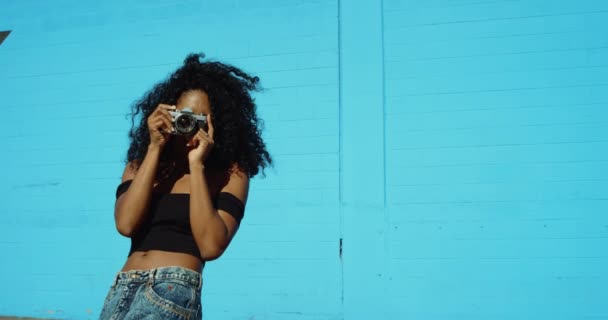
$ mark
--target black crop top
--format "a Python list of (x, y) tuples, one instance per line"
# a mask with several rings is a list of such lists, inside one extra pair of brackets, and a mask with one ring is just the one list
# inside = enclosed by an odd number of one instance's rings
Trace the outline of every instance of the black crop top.
[[(181, 193), (157, 194), (153, 193), (149, 209), (151, 214), (147, 215), (143, 223), (131, 238), (131, 247), (128, 256), (136, 251), (159, 250), (174, 252), (186, 253), (202, 259), (200, 252), (192, 234), (189, 216), (189, 194)], [(222, 191), (214, 201), (214, 207), (225, 211), (232, 215), (239, 224), (242, 219), (244, 212), (244, 206), (242, 202), (232, 194)], [(117, 187), (116, 194), (116, 199), (128, 189), (133, 180), (126, 180)]]

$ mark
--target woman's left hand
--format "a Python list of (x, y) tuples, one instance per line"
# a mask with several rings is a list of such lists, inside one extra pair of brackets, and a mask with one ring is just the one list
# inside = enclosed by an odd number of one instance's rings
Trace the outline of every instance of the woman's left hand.
[(208, 114), (207, 117), (208, 131), (206, 132), (201, 128), (190, 140), (187, 145), (190, 148), (188, 154), (190, 165), (204, 165), (204, 162), (214, 145), (214, 141), (213, 137), (214, 133), (214, 129), (211, 120), (211, 115)]

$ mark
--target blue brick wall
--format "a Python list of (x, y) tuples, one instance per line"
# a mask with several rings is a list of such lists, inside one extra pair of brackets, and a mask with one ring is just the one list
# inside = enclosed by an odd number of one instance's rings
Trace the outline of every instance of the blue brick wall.
[(608, 117), (606, 86), (607, 3), (600, 1), (406, 1), (386, 0), (384, 6), (386, 104), (387, 206), (389, 223), (386, 236), (388, 318), (436, 319), (608, 319), (607, 267), (608, 223), (607, 209)]
[[(255, 95), (266, 126), (264, 136), (277, 164), (253, 182), (246, 220), (225, 256), (207, 265), (202, 297), (207, 319), (608, 319), (606, 306), (608, 227), (606, 181), (608, 154), (606, 75), (608, 3), (597, 1), (397, 1), (107, 1), (100, 3), (65, 0), (0, 3), (0, 30), (13, 30), (0, 49), (0, 93), (8, 119), (0, 130), (3, 143), (1, 164), (0, 247), (3, 256), (0, 279), (6, 289), (0, 296), (0, 314), (69, 319), (96, 319), (111, 279), (125, 261), (130, 242), (114, 231), (113, 194), (123, 168), (129, 122), (125, 117), (131, 102), (180, 64), (187, 52), (204, 51), (209, 57), (235, 64), (261, 77), (265, 91)], [(13, 116), (15, 110), (31, 113), (26, 119)]]
[(244, 224), (225, 256), (205, 268), (204, 306), (206, 318), (229, 319), (289, 319), (336, 318), (340, 313), (338, 159), (338, 81), (337, 3), (333, 2), (151, 1), (84, 3), (78, 1), (2, 3), (0, 27), (14, 31), (0, 48), (2, 99), (14, 109), (33, 113), (29, 118), (14, 118), (1, 129), (5, 156), (2, 161), (2, 220), (0, 250), (4, 255), (1, 280), (6, 287), (17, 288), (0, 296), (0, 315), (95, 319), (113, 276), (125, 261), (130, 241), (116, 233), (113, 218), (113, 194), (122, 171), (130, 122), (125, 117), (130, 103), (179, 64), (188, 52), (203, 50), (209, 57), (235, 64), (261, 77), (265, 91), (257, 95), (260, 115), (267, 125), (264, 135), (276, 163), (266, 179), (255, 179)]

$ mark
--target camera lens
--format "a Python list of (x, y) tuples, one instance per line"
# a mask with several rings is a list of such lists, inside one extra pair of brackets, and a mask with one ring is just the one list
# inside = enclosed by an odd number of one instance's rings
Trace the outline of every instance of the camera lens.
[(191, 134), (196, 131), (197, 123), (195, 118), (190, 115), (186, 114), (181, 115), (175, 119), (175, 128), (177, 132), (184, 135), (188, 135)]

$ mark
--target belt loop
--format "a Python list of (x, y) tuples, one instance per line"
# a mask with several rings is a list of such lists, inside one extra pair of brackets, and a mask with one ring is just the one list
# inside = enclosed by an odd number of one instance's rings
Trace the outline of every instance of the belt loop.
[(150, 277), (148, 281), (150, 285), (154, 285), (155, 281), (157, 268), (153, 268), (150, 273)]
[(115, 287), (117, 284), (119, 277), (119, 272), (115, 274), (112, 284), (112, 287)]

